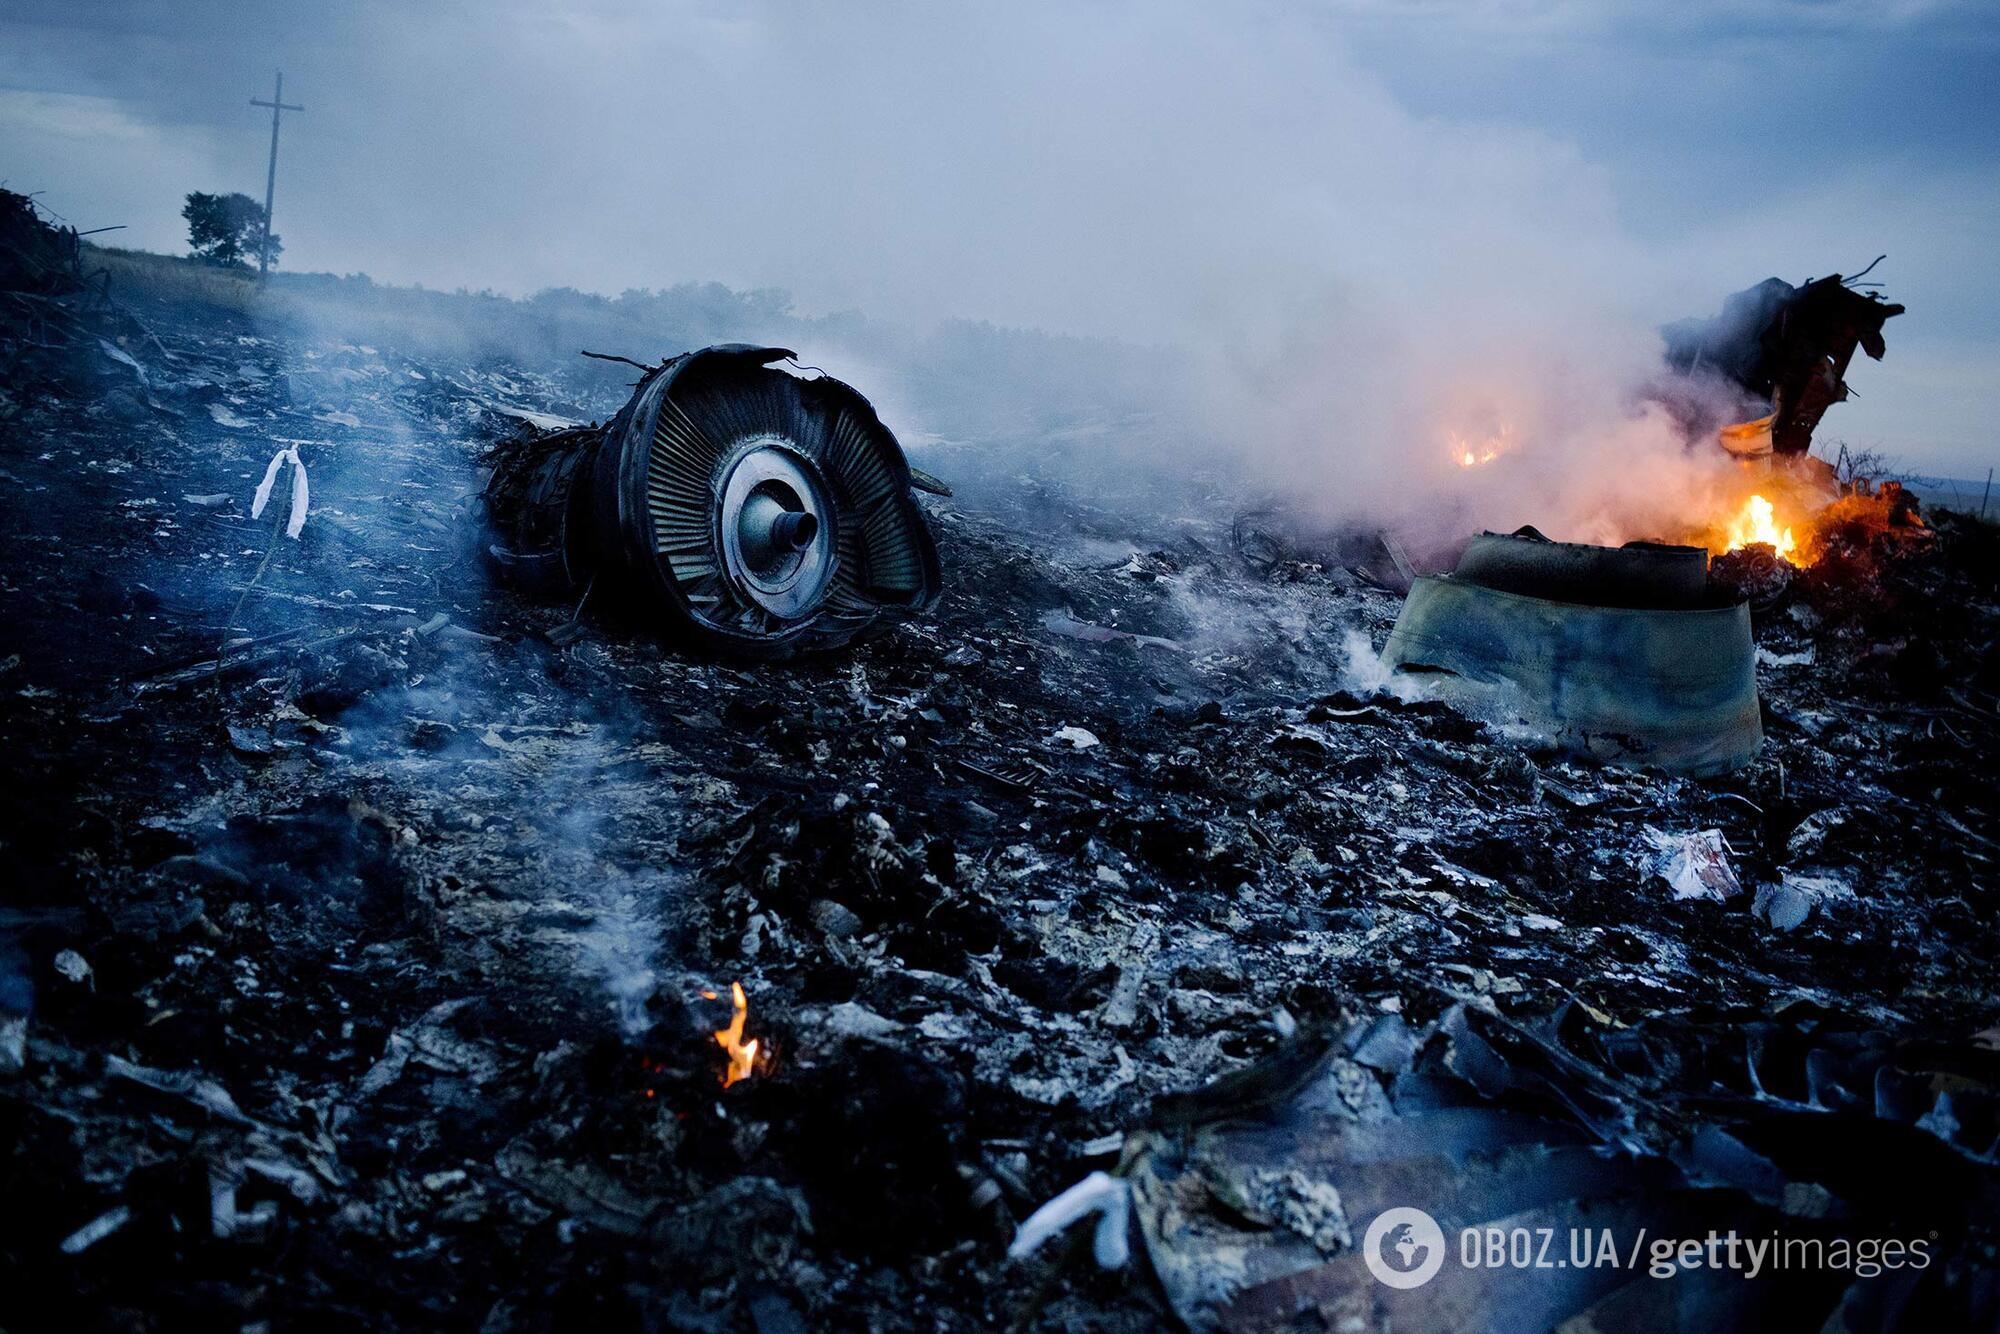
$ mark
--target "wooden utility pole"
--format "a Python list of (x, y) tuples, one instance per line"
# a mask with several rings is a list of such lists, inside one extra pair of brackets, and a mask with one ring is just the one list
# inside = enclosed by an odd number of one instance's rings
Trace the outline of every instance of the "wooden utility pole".
[(283, 103), (282, 98), (282, 72), (277, 72), (273, 98), (268, 102), (253, 98), (249, 104), (260, 107), (269, 106), (272, 111), (272, 123), (263, 232), (260, 247), (259, 275), (267, 273), (270, 260), (270, 243), (276, 167), (281, 112), (286, 111), (304, 111), (303, 106)]

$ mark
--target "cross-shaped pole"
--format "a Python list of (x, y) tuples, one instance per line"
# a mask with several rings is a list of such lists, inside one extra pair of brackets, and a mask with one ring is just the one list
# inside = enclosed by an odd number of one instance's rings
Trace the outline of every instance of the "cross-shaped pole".
[(259, 273), (267, 273), (270, 259), (271, 222), (274, 197), (275, 175), (281, 113), (286, 110), (303, 111), (303, 106), (283, 103), (282, 98), (282, 72), (277, 72), (273, 98), (268, 102), (254, 98), (249, 101), (251, 105), (272, 108), (272, 124), (263, 231), (260, 247)]

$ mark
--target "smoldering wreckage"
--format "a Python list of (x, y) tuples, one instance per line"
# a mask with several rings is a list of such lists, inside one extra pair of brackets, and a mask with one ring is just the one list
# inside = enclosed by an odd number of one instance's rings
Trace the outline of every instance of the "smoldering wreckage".
[[(7, 880), (0, 1027), (7, 1328), (354, 1325), (475, 1329), (913, 1327), (1359, 1329), (1991, 1327), (1996, 1316), (1994, 929), (1995, 551), (1991, 529), (1889, 487), (1837, 486), (1796, 447), (1895, 310), (1836, 280), (1733, 302), (1723, 320), (1669, 340), (1686, 376), (1725, 374), (1772, 413), (1724, 433), (1779, 527), (1761, 543), (1681, 532), (1619, 550), (1492, 534), (1422, 561), (1374, 532), (1311, 538), (1253, 517), (1134, 518), (1040, 486), (1034, 507), (972, 509), (915, 469), (862, 394), (769, 348), (718, 346), (645, 366), (617, 411), (566, 368), (444, 364), (92, 286), (73, 239), (14, 219), (1, 313), (7, 488)], [(1616, 1264), (1632, 1240), (1732, 1233), (1845, 1253), (1892, 1238), (1907, 1262), (1718, 1268)], [(1370, 1277), (1365, 1231), (1390, 1206), (1422, 1207), (1452, 1240), (1435, 1280), (1399, 1290)], [(1460, 1263), (1462, 1231), (1619, 1237), (1615, 1263), (1513, 1270)]]

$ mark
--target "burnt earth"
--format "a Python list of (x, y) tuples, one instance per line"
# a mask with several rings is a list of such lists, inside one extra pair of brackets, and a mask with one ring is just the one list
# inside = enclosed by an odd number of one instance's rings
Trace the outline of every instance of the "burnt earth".
[[(1961, 1038), (1994, 1023), (1994, 594), (1989, 530), (1951, 521), (1855, 589), (1829, 573), (1774, 594), (1760, 614), (1769, 743), (1754, 766), (1714, 783), (1589, 767), (1433, 704), (1370, 692), (1350, 641), (1383, 639), (1399, 600), (1342, 567), (1233, 549), (1227, 505), (1169, 520), (1111, 515), (1035, 486), (931, 505), (948, 581), (938, 612), (851, 654), (755, 668), (679, 657), (627, 620), (548, 638), (570, 615), (486, 587), (461, 513), (480, 450), (520, 409), (601, 418), (620, 395), (534, 367), (441, 365), (190, 310), (146, 309), (145, 395), (117, 363), (8, 405), (0, 527), (1, 701), (12, 779), (0, 818), (0, 1012), (28, 1016), (22, 1066), (0, 1073), (0, 1280), (11, 1328), (377, 1327), (450, 1329), (1155, 1326), (1168, 1317), (1144, 1276), (1003, 1254), (1018, 1219), (1094, 1166), (1165, 1097), (1253, 1065), (1295, 1026), (1476, 996), (1522, 1018), (1577, 1000), (1614, 1020), (1807, 999), (1897, 1034)], [(1746, 891), (1732, 902), (1676, 901), (1652, 871), (1647, 829), (1724, 831)], [(314, 508), (297, 543), (246, 513), (267, 458), (284, 442), (302, 442)], [(1751, 911), (1752, 887), (1791, 869), (1843, 887), (1788, 933)], [(746, 986), (760, 1071), (724, 1091), (717, 1045), (731, 980)]]

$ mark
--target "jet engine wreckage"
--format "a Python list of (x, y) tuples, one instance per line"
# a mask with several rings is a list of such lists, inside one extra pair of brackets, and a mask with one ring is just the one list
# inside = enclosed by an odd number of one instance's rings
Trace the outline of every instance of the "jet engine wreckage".
[[(1473, 538), (1451, 572), (1417, 577), (1383, 655), (1389, 669), (1445, 681), (1505, 687), (1515, 715), (1581, 752), (1616, 763), (1649, 764), (1691, 776), (1712, 776), (1746, 764), (1762, 746), (1750, 606), (1742, 581), (1710, 580), (1708, 547), (1639, 540), (1617, 548), (1551, 542), (1530, 526), (1510, 535), (1485, 533)], [(1673, 383), (1660, 391), (1698, 449), (1718, 447), (1733, 458), (1746, 483), (1830, 511), (1838, 498), (1850, 514), (1873, 514), (1885, 528), (1922, 529), (1912, 500), (1892, 481), (1877, 495), (1863, 486), (1838, 491), (1831, 467), (1807, 456), (1812, 434), (1829, 406), (1850, 396), (1844, 377), (1856, 348), (1879, 360), (1885, 353), (1882, 325), (1905, 308), (1854, 288), (1854, 279), (1835, 274), (1796, 287), (1774, 277), (1728, 298), (1719, 317), (1681, 322), (1663, 330)], [(1792, 527), (1778, 525), (1772, 501), (1753, 489), (1728, 533), (1729, 551), (1763, 552), (1764, 576), (1804, 555)], [(1715, 380), (1770, 411), (1748, 421), (1714, 421), (1708, 401)], [(1455, 441), (1463, 466), (1483, 461)]]
[(786, 349), (730, 344), (684, 353), (646, 371), (628, 404), (607, 424), (544, 433), (530, 430), (496, 448), (481, 510), (496, 535), (486, 554), (499, 576), (529, 591), (575, 597), (602, 593), (635, 606), (684, 646), (757, 657), (836, 648), (872, 635), (936, 602), (942, 580), (935, 543), (912, 493), (913, 475), (897, 440), (858, 391), (830, 377), (803, 378), (773, 368), (796, 355)]
[(1552, 542), (1529, 528), (1511, 536), (1487, 534), (1473, 540), (1450, 575), (1418, 578), (1384, 650), (1384, 663), (1394, 670), (1486, 683), (1504, 682), (1516, 688), (1536, 723), (1598, 758), (1649, 764), (1695, 776), (1725, 772), (1746, 763), (1762, 745), (1749, 606), (1708, 589), (1705, 549), (1637, 543), (1619, 549)]

